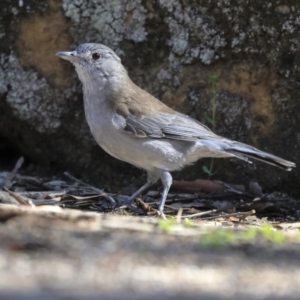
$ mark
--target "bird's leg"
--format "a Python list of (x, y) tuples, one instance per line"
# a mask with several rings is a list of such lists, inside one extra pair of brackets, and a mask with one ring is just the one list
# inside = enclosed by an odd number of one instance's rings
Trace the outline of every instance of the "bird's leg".
[(129, 209), (134, 212), (139, 214), (144, 212), (143, 211), (133, 206), (132, 204), (137, 196), (145, 190), (154, 183), (148, 178), (146, 184), (145, 184), (133, 194), (128, 198), (124, 199), (124, 197), (123, 196), (119, 197), (118, 201), (118, 205), (123, 206), (121, 205), (126, 205), (128, 209)]
[(127, 203), (130, 205), (131, 205), (135, 198), (149, 187), (155, 183), (159, 178), (160, 174), (160, 172), (157, 172), (156, 168), (155, 170), (154, 170), (150, 172), (148, 170), (147, 175), (147, 180), (146, 184), (145, 184), (132, 195), (129, 198)]
[(172, 177), (170, 173), (166, 171), (161, 171), (160, 177), (162, 182), (164, 186), (164, 188), (161, 199), (159, 206), (158, 211), (159, 214), (163, 214), (163, 211), (166, 199), (170, 188), (172, 184)]
[(128, 203), (130, 203), (130, 205), (139, 194), (140, 194), (150, 186), (154, 183), (152, 181), (148, 179), (146, 183), (147, 184), (145, 184), (133, 194), (132, 194), (128, 200)]

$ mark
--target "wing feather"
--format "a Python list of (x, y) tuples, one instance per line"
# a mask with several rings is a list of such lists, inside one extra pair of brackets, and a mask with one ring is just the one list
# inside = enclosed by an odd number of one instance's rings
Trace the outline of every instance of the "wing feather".
[(214, 138), (218, 137), (209, 129), (205, 126), (199, 122), (185, 115), (178, 113), (172, 114), (163, 112), (157, 113), (159, 114), (146, 116), (134, 115), (130, 114), (125, 118), (126, 124), (125, 131), (134, 135), (137, 137), (142, 138), (150, 137), (155, 138), (160, 138), (180, 140), (189, 141), (195, 141), (199, 139)]

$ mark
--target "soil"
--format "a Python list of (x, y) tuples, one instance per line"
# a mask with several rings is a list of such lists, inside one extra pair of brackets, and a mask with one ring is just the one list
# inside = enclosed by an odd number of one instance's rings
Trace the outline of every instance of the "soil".
[[(297, 201), (291, 198), (269, 197), (261, 196), (265, 201), (244, 199), (231, 196), (209, 198), (209, 195), (172, 191), (168, 199), (169, 203), (166, 209), (166, 214), (174, 215), (167, 221), (155, 216), (155, 198), (159, 191), (150, 191), (142, 198), (144, 205), (149, 199), (153, 209), (137, 215), (123, 206), (103, 211), (103, 203), (107, 203), (107, 193), (92, 197), (95, 192), (91, 186), (61, 174), (53, 179), (30, 176), (17, 170), (9, 182), (10, 188), (0, 195), (0, 295), (0, 299), (196, 299), (297, 299), (300, 291), (299, 246), (299, 230)], [(207, 212), (203, 216), (189, 217), (189, 222), (179, 217), (197, 212)], [(249, 239), (245, 236), (251, 232), (256, 232), (258, 236)], [(183, 210), (178, 209), (178, 203), (174, 199), (181, 199), (185, 197), (185, 201), (179, 202)], [(2, 172), (0, 178), (6, 177), (13, 172)], [(248, 215), (241, 209), (243, 201), (247, 208)], [(138, 209), (146, 209), (143, 205), (136, 204)], [(255, 203), (257, 211), (250, 210)], [(265, 234), (265, 225), (270, 232)], [(47, 192), (40, 192), (47, 187)]]

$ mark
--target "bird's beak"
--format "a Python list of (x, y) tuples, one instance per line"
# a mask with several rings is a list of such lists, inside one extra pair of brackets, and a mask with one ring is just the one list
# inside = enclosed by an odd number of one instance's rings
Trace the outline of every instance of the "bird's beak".
[(57, 56), (65, 60), (67, 60), (71, 62), (72, 63), (74, 63), (78, 61), (78, 56), (76, 51), (69, 51), (71, 52), (65, 51), (61, 51), (63, 52), (57, 52), (56, 55)]

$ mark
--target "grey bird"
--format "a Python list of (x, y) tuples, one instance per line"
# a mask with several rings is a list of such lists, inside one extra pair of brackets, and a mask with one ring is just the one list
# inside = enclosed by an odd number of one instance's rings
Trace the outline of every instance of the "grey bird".
[(201, 158), (208, 157), (222, 158), (227, 157), (235, 157), (246, 161), (250, 158), (262, 161), (289, 171), (295, 167), (294, 163), (283, 159), (245, 144), (218, 136), (202, 124), (186, 115), (175, 111), (133, 83), (116, 53), (105, 45), (93, 43), (80, 44), (74, 51), (58, 52), (56, 55), (63, 59), (70, 61), (75, 67), (83, 86), (85, 116), (93, 136), (99, 145), (108, 153), (118, 159), (143, 169), (147, 171), (147, 182), (128, 199), (129, 206), (137, 196), (160, 178), (164, 187), (159, 206), (158, 212), (162, 213), (169, 189), (172, 183), (171, 171), (180, 170), (185, 166), (193, 163)]

